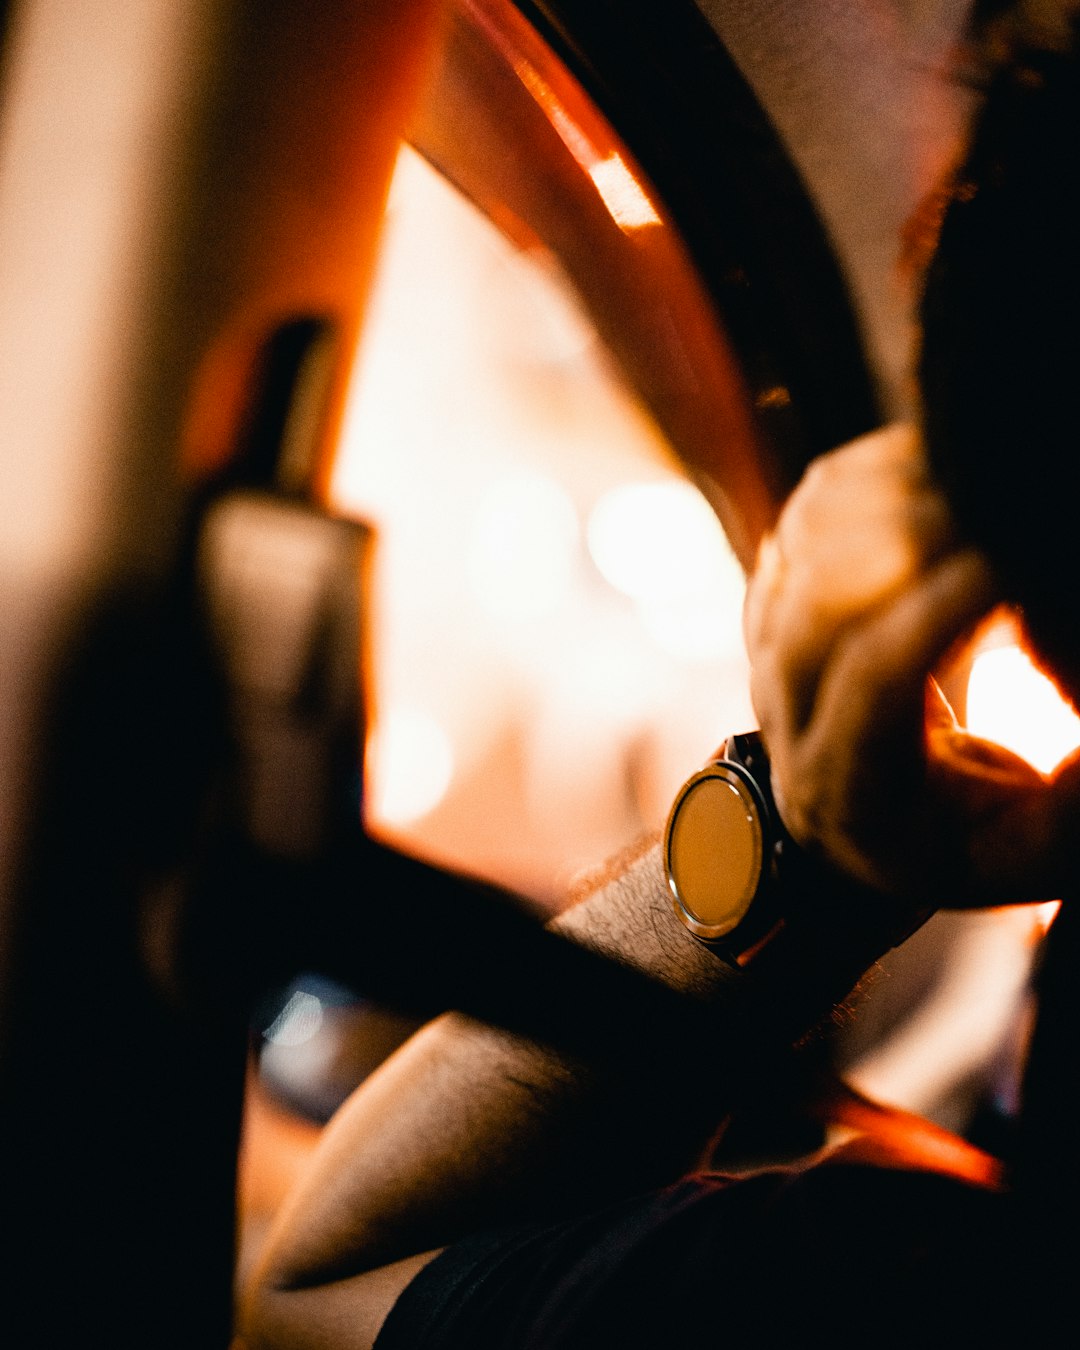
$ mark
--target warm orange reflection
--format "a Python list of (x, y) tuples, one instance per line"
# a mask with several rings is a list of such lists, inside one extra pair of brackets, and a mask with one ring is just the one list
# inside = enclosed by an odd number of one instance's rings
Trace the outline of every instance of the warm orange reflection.
[(566, 147), (593, 182), (616, 224), (626, 232), (661, 223), (661, 217), (645, 189), (622, 155), (613, 150), (606, 153), (598, 147), (531, 63), (520, 55), (513, 62), (516, 73), (538, 104)]
[(720, 316), (656, 190), (595, 103), (515, 6), (505, 0), (456, 0), (438, 70), (411, 128), (410, 141), (514, 241), (535, 254), (549, 249), (585, 303), (594, 327), (724, 524), (737, 556), (749, 567), (762, 532), (772, 523), (782, 494), (775, 479), (779, 472), (753, 409), (761, 390), (750, 386)]
[(839, 1150), (836, 1156), (852, 1162), (863, 1162), (879, 1166), (939, 1172), (964, 1179), (974, 1185), (994, 1189), (1002, 1184), (1004, 1173), (1002, 1163), (955, 1132), (941, 1127), (925, 1116), (894, 1106), (885, 1106), (847, 1084), (838, 1084), (827, 1097), (811, 1106), (827, 1126), (829, 1147)]
[(1018, 644), (1007, 641), (980, 651), (975, 658), (969, 678), (967, 692), (967, 726), (974, 733), (994, 741), (1021, 755), (1041, 771), (1049, 773), (1069, 754), (1080, 745), (1080, 719), (1053, 684), (1034, 664)]

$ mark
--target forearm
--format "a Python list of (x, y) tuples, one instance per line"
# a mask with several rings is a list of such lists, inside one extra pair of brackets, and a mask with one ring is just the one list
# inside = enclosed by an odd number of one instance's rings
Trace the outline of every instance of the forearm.
[[(612, 1044), (607, 1061), (580, 1058), (453, 1014), (428, 1025), (363, 1084), (328, 1127), (307, 1178), (279, 1218), (256, 1288), (253, 1319), (263, 1330), (294, 1317), (310, 1340), (293, 1333), (253, 1342), (262, 1346), (349, 1345), (345, 1339), (316, 1339), (317, 1313), (337, 1325), (343, 1308), (386, 1296), (384, 1267), (491, 1225), (579, 1209), (614, 1195), (671, 1181), (698, 1158), (719, 1124), (742, 1069), (800, 1033), (852, 985), (862, 970), (805, 972), (812, 997), (787, 1007), (772, 977), (747, 1000), (747, 979), (701, 946), (675, 920), (656, 845), (557, 919), (556, 926), (583, 944), (607, 951), (679, 992), (685, 1019), (640, 1035), (640, 1008), (627, 1008), (627, 1026), (639, 1022), (630, 1047)], [(775, 975), (781, 987), (793, 972), (791, 964)], [(550, 987), (536, 995), (558, 1000), (561, 990)], [(784, 1017), (774, 1021), (770, 1009), (785, 1005)]]
[[(308, 1174), (280, 1217), (258, 1280), (262, 1298), (272, 1298), (274, 1290), (324, 1287), (443, 1244), (485, 1225), (580, 1205), (622, 1186), (643, 1186), (675, 1175), (700, 1152), (717, 1117), (712, 1109), (674, 1113), (658, 1133), (653, 1108), (656, 1094), (646, 1061), (634, 1083), (590, 1063), (453, 1013), (430, 1023), (363, 1084), (328, 1126)], [(703, 1011), (722, 1003), (733, 974), (674, 923), (655, 844), (554, 922), (583, 944), (599, 947), (687, 994)], [(559, 999), (559, 988), (536, 991), (538, 998)]]

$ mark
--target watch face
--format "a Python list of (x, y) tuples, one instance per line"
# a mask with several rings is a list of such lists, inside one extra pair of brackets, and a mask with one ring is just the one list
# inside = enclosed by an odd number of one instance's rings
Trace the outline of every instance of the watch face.
[(695, 935), (708, 941), (723, 938), (735, 928), (745, 916), (759, 888), (762, 876), (765, 847), (765, 810), (755, 785), (737, 766), (720, 761), (697, 773), (684, 785), (674, 803), (666, 827), (664, 843), (665, 865), (678, 916)]

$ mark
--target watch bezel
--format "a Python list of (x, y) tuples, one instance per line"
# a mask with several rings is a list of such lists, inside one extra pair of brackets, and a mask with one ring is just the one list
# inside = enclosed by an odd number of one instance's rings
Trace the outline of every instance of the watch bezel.
[[(785, 829), (772, 796), (770, 765), (759, 730), (730, 736), (719, 754), (687, 780), (676, 795), (664, 831), (663, 866), (675, 913), (686, 930), (726, 961), (745, 968), (784, 929), (796, 930), (802, 943), (828, 942), (831, 948), (853, 952), (868, 965), (907, 938), (932, 916), (935, 907), (914, 905), (905, 899), (883, 894), (845, 874), (822, 858), (799, 847)], [(742, 917), (731, 926), (702, 924), (681, 900), (671, 852), (672, 825), (694, 784), (720, 771), (746, 785), (760, 816), (762, 843), (757, 884)]]
[[(729, 740), (722, 754), (709, 762), (684, 782), (672, 803), (664, 830), (663, 847), (664, 870), (675, 913), (681, 922), (697, 939), (738, 963), (745, 950), (761, 940), (776, 922), (775, 899), (770, 900), (773, 883), (774, 856), (777, 839), (774, 814), (767, 794), (750, 770), (730, 753), (733, 744)], [(741, 911), (734, 919), (712, 924), (701, 919), (682, 892), (672, 854), (676, 823), (686, 802), (704, 780), (719, 780), (734, 788), (747, 808), (753, 843), (755, 878), (746, 886)]]

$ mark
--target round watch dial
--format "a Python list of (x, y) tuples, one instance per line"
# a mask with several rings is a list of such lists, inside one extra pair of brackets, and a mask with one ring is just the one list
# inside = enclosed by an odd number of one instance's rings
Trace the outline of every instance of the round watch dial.
[(672, 806), (665, 831), (664, 856), (668, 879), (679, 918), (697, 936), (711, 941), (726, 936), (743, 920), (758, 890), (762, 877), (765, 846), (764, 810), (750, 782), (735, 766), (722, 762), (708, 766), (685, 783)]

